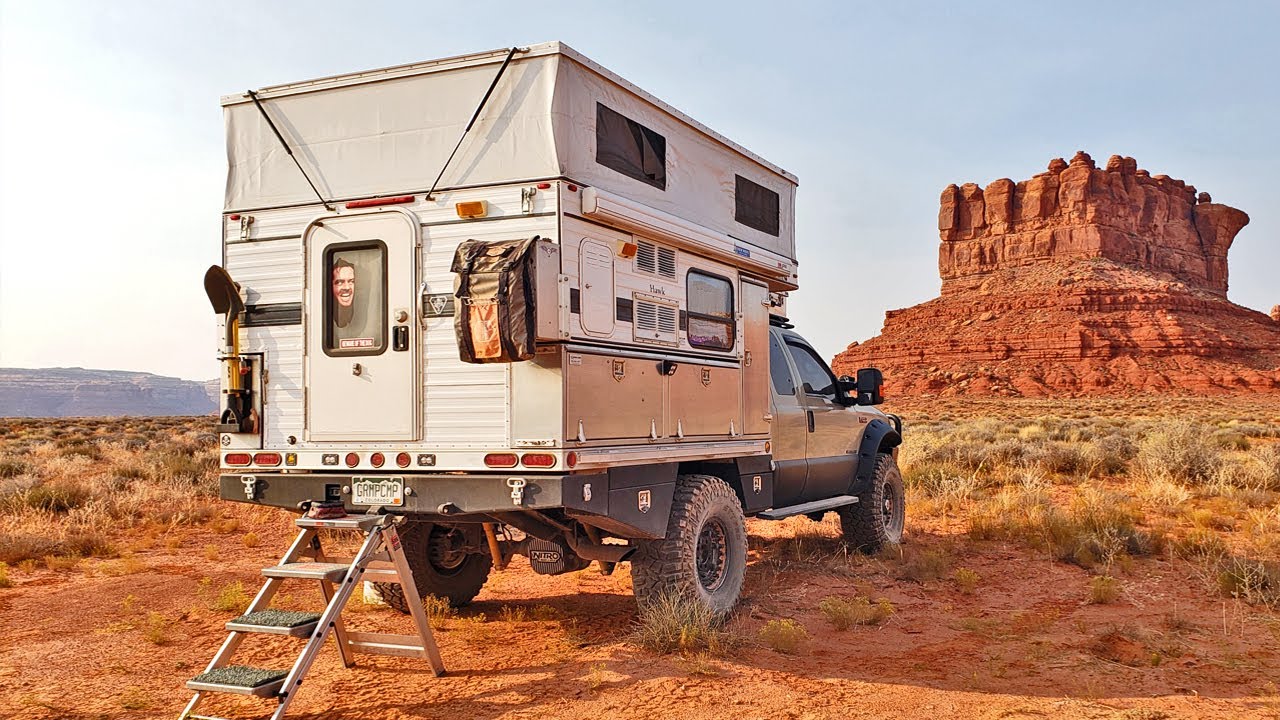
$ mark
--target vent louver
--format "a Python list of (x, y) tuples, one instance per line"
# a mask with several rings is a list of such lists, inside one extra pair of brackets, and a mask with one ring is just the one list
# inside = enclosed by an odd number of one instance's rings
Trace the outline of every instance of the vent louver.
[(635, 268), (637, 272), (646, 273), (673, 280), (676, 278), (676, 254), (673, 249), (656, 245), (646, 241), (638, 240), (635, 261)]
[(660, 301), (636, 293), (633, 300), (634, 308), (633, 337), (635, 341), (655, 344), (678, 345), (678, 306), (665, 301)]

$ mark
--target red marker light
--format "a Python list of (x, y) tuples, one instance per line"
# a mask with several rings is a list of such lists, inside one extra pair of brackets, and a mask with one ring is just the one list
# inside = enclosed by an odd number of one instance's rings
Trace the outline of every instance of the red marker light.
[(569, 468), (575, 467), (578, 461), (578, 455), (575, 451), (570, 451), (566, 456), (566, 463)]
[(355, 467), (359, 462), (359, 457), (357, 453), (351, 452), (345, 456), (345, 462), (348, 467)]
[(251, 463), (251, 457), (249, 453), (229, 453), (224, 456), (224, 464), (231, 466), (245, 466)]
[(228, 216), (228, 219), (232, 221), (237, 221), (242, 217), (238, 214), (232, 214)]
[(552, 468), (556, 463), (555, 455), (543, 453), (526, 453), (521, 458), (521, 464), (527, 467), (542, 468)]
[(547, 182), (541, 182), (536, 185), (537, 189), (546, 190), (551, 188), (551, 184)]
[(569, 184), (568, 183), (567, 188), (570, 192), (576, 192), (578, 188), (578, 186), (574, 184)]
[(378, 468), (382, 467), (385, 461), (385, 458), (383, 454), (379, 452), (374, 452), (370, 457), (370, 462), (374, 468)]
[(351, 201), (344, 204), (347, 209), (352, 209), (390, 205), (397, 204), (404, 204), (414, 202), (416, 198), (411, 194), (406, 196), (399, 196), (379, 198), (373, 198)]
[(409, 453), (405, 452), (399, 452), (396, 457), (396, 463), (398, 467), (405, 468), (409, 466), (411, 462), (411, 457)]
[(518, 457), (513, 453), (489, 453), (484, 458), (484, 462), (487, 467), (508, 468), (516, 467), (519, 461)]
[(253, 460), (255, 464), (263, 466), (278, 466), (281, 462), (281, 454), (273, 452), (261, 452), (254, 455)]

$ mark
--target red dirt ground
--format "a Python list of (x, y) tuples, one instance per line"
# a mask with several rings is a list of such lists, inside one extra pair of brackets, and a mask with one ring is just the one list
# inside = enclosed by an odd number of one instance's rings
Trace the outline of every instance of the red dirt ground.
[[(343, 669), (331, 644), (322, 653), (290, 714), (300, 718), (860, 718), (1280, 718), (1280, 618), (1209, 592), (1182, 560), (1138, 559), (1121, 579), (1123, 592), (1115, 605), (1089, 605), (1087, 572), (1013, 544), (968, 541), (962, 521), (909, 519), (904, 558), (842, 560), (813, 529), (834, 537), (833, 515), (820, 526), (797, 518), (778, 524), (749, 521), (753, 558), (743, 605), (729, 629), (745, 641), (721, 657), (659, 656), (631, 641), (635, 613), (625, 564), (610, 578), (589, 570), (557, 577), (535, 576), (521, 557), (504, 573), (495, 573), (477, 601), (437, 632), (449, 674), (435, 679), (419, 660), (364, 656), (352, 670)], [(294, 531), (288, 513), (227, 504), (222, 511), (240, 527), (224, 535), (209, 528), (172, 530), (136, 552), (141, 571), (112, 577), (88, 559), (76, 570), (9, 571), (14, 586), (0, 591), (0, 717), (75, 719), (176, 717), (190, 695), (181, 683), (201, 670), (225, 635), (221, 625), (233, 614), (208, 609), (219, 588), (239, 580), (253, 593), (259, 568), (274, 563)], [(826, 595), (887, 597), (897, 610), (885, 625), (835, 632), (817, 607)], [(796, 655), (782, 655), (755, 640), (767, 620), (795, 618), (811, 635)], [(286, 667), (271, 650), (297, 649), (290, 639), (251, 637), (238, 658), (252, 665)], [(357, 606), (348, 626), (404, 631), (408, 620), (389, 610)], [(263, 717), (265, 701), (217, 698), (201, 710), (232, 717)], [(980, 575), (975, 593), (964, 595), (948, 577), (961, 566)], [(150, 611), (170, 619), (161, 645), (145, 637)], [(923, 555), (947, 557), (941, 579), (930, 579), (919, 561)], [(549, 620), (502, 620), (503, 607), (534, 609)], [(312, 602), (311, 589), (301, 582), (289, 591), (293, 607)], [(241, 538), (255, 532), (262, 544), (249, 549)]]

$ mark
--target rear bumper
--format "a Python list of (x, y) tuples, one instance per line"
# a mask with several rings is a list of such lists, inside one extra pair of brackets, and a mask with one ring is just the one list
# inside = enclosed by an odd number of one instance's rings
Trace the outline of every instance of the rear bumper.
[[(603, 515), (608, 515), (608, 474), (544, 474), (513, 473), (491, 474), (443, 474), (381, 473), (389, 477), (403, 477), (405, 484), (404, 505), (386, 508), (389, 512), (409, 514), (458, 515), (507, 512), (520, 508), (543, 510), (559, 508)], [(251, 473), (221, 474), (220, 479), (220, 497), (225, 500), (296, 509), (300, 503), (310, 500), (342, 500), (349, 512), (365, 512), (369, 506), (351, 504), (350, 487), (352, 476), (369, 477), (378, 473)], [(518, 504), (515, 500), (508, 479), (519, 477), (526, 481)]]

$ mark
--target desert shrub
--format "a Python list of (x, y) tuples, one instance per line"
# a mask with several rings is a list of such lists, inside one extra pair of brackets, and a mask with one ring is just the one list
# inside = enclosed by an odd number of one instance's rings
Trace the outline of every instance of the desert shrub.
[(1118, 580), (1108, 575), (1094, 576), (1090, 581), (1088, 601), (1091, 604), (1109, 604), (1115, 602), (1120, 596), (1120, 586)]
[(143, 631), (145, 640), (155, 645), (163, 645), (168, 644), (169, 640), (167, 633), (170, 623), (169, 619), (159, 612), (152, 611), (148, 613), (146, 626)]
[(456, 617), (457, 613), (450, 603), (448, 598), (429, 594), (422, 598), (423, 608), (432, 626), (438, 628), (442, 627), (448, 619)]
[(1109, 564), (1126, 555), (1148, 554), (1154, 550), (1151, 537), (1137, 529), (1138, 512), (1127, 497), (1090, 487), (1079, 488), (1066, 508), (1055, 505), (1047, 493), (1040, 490), (1010, 487), (974, 507), (970, 517), (970, 536), (976, 539), (996, 539), (1017, 540), (1047, 551), (1059, 559), (1088, 568), (1100, 563)]
[(958, 588), (963, 594), (970, 595), (974, 593), (980, 580), (980, 575), (971, 569), (963, 568), (959, 568), (953, 574), (952, 578)]
[(786, 654), (795, 654), (809, 637), (809, 635), (803, 626), (790, 619), (771, 620), (759, 631), (760, 639), (766, 646), (778, 652)]
[(226, 612), (242, 613), (248, 607), (250, 600), (241, 581), (236, 581), (220, 589), (216, 597), (211, 604), (211, 609)]
[(12, 586), (12, 582), (8, 575), (8, 564), (0, 561), (0, 588), (8, 588)]
[(633, 633), (635, 642), (645, 648), (655, 652), (664, 654), (689, 651), (705, 651), (717, 654), (728, 646), (728, 635), (724, 630), (722, 621), (711, 610), (700, 603), (688, 599), (676, 593), (663, 593), (642, 608)]
[(1216, 582), (1219, 590), (1222, 594), (1254, 604), (1273, 605), (1280, 601), (1280, 564), (1242, 557), (1230, 556), (1219, 561), (1216, 570)]
[(1159, 425), (1145, 436), (1140, 443), (1134, 464), (1137, 475), (1148, 480), (1166, 479), (1191, 484), (1200, 484), (1210, 479), (1221, 458), (1222, 450), (1203, 426), (1188, 421), (1174, 421)]
[(832, 596), (823, 599), (818, 606), (827, 619), (837, 631), (846, 630), (855, 625), (877, 625), (888, 619), (896, 610), (886, 598), (879, 598), (873, 603), (868, 597), (858, 596), (850, 600)]
[(1217, 429), (1212, 435), (1213, 441), (1220, 447), (1224, 449), (1231, 450), (1244, 451), (1249, 449), (1251, 445), (1248, 437), (1244, 434), (1236, 430), (1228, 429)]
[(30, 464), (13, 458), (0, 458), (0, 479), (11, 478), (25, 474), (30, 471)]
[(1214, 559), (1223, 557), (1228, 554), (1228, 548), (1217, 532), (1204, 528), (1194, 528), (1173, 540), (1171, 546), (1173, 553), (1179, 557), (1190, 559)]
[(1136, 456), (1138, 449), (1136, 444), (1127, 436), (1116, 433), (1111, 433), (1097, 439), (1087, 446), (1098, 471), (1107, 474), (1120, 474), (1127, 471), (1131, 460)]
[(68, 458), (83, 458), (89, 460), (97, 460), (101, 459), (101, 450), (97, 444), (81, 440), (65, 444), (59, 443), (58, 455)]
[(1050, 441), (1038, 445), (1026, 454), (1027, 459), (1043, 468), (1050, 473), (1075, 476), (1086, 476), (1090, 473), (1093, 463), (1084, 446), (1076, 443), (1060, 441)]
[(58, 479), (36, 485), (25, 492), (21, 497), (21, 502), (32, 509), (54, 513), (66, 513), (76, 508), (86, 505), (94, 499), (93, 489), (76, 481)]

